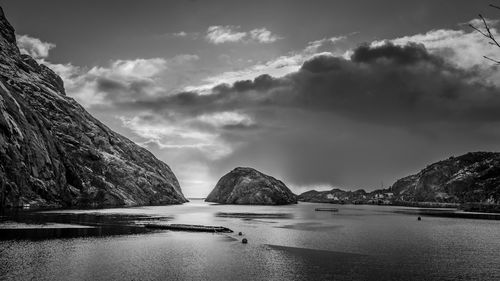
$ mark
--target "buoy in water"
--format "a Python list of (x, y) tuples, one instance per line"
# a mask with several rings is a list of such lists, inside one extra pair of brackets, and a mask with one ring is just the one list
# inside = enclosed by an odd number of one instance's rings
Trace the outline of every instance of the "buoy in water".
[(241, 236), (242, 236), (242, 232), (239, 232), (238, 235)]
[(242, 241), (243, 244), (247, 244), (248, 242), (249, 241), (245, 238), (243, 238)]
[(421, 217), (420, 216), (416, 219), (419, 221), (421, 221)]

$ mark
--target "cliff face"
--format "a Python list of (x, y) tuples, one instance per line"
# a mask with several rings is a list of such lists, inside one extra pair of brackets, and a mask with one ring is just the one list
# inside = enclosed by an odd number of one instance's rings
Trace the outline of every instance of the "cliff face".
[(479, 202), (500, 203), (500, 153), (486, 152), (473, 152), (457, 157), (452, 157), (446, 160), (429, 165), (418, 173), (401, 179), (394, 183), (391, 189), (396, 198), (406, 201), (431, 201), (454, 202)]
[(0, 199), (4, 206), (18, 206), (24, 204), (29, 204), (41, 207), (101, 206), (167, 204), (174, 204), (186, 202), (176, 178), (169, 166), (155, 158), (151, 153), (124, 137), (114, 132), (93, 117), (71, 98), (66, 96), (61, 78), (44, 65), (40, 65), (28, 55), (20, 54), (16, 41), (14, 30), (8, 22), (0, 8)]
[(222, 177), (218, 182), (213, 190), (206, 199), (207, 202), (213, 202), (225, 204), (240, 204), (263, 205), (280, 205), (297, 203), (297, 197), (288, 188), (284, 183), (270, 176), (264, 174), (252, 168), (244, 168), (238, 167)]

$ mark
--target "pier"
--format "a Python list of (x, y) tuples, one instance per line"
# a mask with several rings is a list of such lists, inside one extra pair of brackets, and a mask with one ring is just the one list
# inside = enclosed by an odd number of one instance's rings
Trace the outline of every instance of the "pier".
[(334, 212), (338, 212), (338, 209), (336, 208), (315, 208), (315, 211), (325, 211)]
[(222, 233), (231, 233), (234, 232), (230, 229), (225, 227), (219, 226), (211, 226), (199, 225), (177, 224), (145, 224), (146, 229), (147, 228), (156, 229), (163, 229), (177, 231), (203, 232)]

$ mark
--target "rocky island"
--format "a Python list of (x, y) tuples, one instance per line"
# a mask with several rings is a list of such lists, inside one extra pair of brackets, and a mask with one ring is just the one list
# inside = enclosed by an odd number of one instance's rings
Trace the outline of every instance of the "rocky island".
[(268, 205), (278, 205), (293, 204), (297, 203), (297, 196), (291, 192), (287, 186), (281, 181), (251, 168), (237, 167), (222, 177), (208, 196), (205, 201), (226, 204)]
[(62, 79), (46, 66), (38, 63), (30, 56), (21, 54), (17, 46), (14, 28), (8, 23), (0, 7), (0, 204), (5, 207), (29, 206), (44, 207), (81, 207), (90, 206), (97, 207), (130, 205), (175, 204), (186, 202), (178, 181), (168, 165), (157, 159), (150, 152), (110, 129), (92, 116), (72, 98), (66, 95)]

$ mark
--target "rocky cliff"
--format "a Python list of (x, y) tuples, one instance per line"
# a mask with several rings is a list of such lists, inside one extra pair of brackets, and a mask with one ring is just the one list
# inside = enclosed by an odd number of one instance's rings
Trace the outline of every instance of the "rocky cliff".
[(338, 189), (333, 189), (329, 191), (317, 191), (313, 190), (302, 193), (298, 197), (299, 201), (322, 203), (349, 203), (388, 204), (420, 206), (414, 203), (423, 202), (430, 203), (435, 202), (440, 204), (426, 204), (430, 206), (445, 206), (449, 202), (448, 206), (456, 206), (460, 203), (477, 203), (491, 205), (500, 204), (500, 153), (488, 152), (472, 152), (463, 155), (434, 163), (428, 166), (416, 174), (405, 177), (395, 182), (390, 188), (377, 190), (367, 193), (363, 190), (351, 191), (346, 191)]
[(437, 162), (428, 166), (415, 175), (410, 175), (395, 182), (391, 189), (396, 199), (404, 201), (423, 201), (456, 202), (460, 203), (469, 202), (477, 202), (500, 203), (500, 153), (486, 152), (472, 152), (464, 155)]
[(61, 78), (50, 69), (38, 63), (28, 55), (21, 54), (17, 46), (13, 27), (8, 23), (0, 7), (0, 198), (3, 206), (19, 206), (25, 204), (41, 207), (104, 206), (163, 204), (174, 204), (186, 202), (176, 178), (169, 166), (155, 158), (151, 153), (124, 137), (114, 132), (93, 117), (71, 98), (66, 96)]
[(264, 174), (254, 169), (238, 167), (225, 175), (219, 180), (215, 187), (205, 200), (208, 202), (213, 202), (225, 204), (240, 204), (263, 205), (280, 205), (297, 203), (297, 197), (288, 188), (284, 183), (270, 176)]

